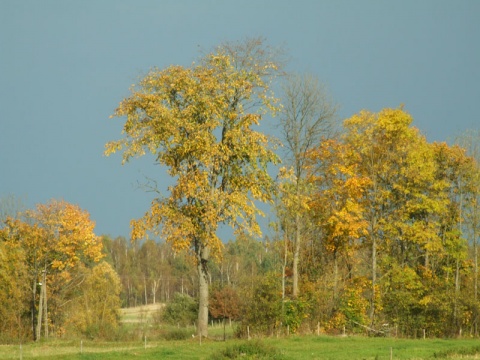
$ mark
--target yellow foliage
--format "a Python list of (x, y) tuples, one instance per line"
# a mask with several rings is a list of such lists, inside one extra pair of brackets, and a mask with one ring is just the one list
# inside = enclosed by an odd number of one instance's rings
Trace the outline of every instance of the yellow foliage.
[(129, 161), (132, 157), (152, 153), (159, 164), (168, 167), (168, 172), (177, 182), (169, 188), (170, 197), (154, 199), (150, 208), (141, 219), (131, 221), (132, 239), (146, 238), (151, 233), (164, 237), (176, 250), (197, 249), (207, 246), (215, 253), (221, 252), (222, 244), (216, 233), (219, 224), (224, 223), (251, 233), (261, 233), (255, 218), (262, 213), (255, 206), (255, 200), (271, 201), (274, 190), (273, 182), (267, 172), (267, 164), (278, 161), (266, 136), (253, 130), (251, 126), (258, 125), (267, 111), (274, 113), (277, 109), (276, 100), (269, 91), (268, 77), (275, 73), (276, 66), (268, 61), (259, 66), (248, 61), (241, 61), (225, 48), (220, 47), (215, 53), (207, 54), (200, 62), (189, 67), (171, 66), (163, 70), (153, 69), (133, 88), (130, 96), (121, 102), (115, 112), (114, 117), (126, 118), (123, 130), (124, 138), (106, 144), (105, 156), (123, 150), (123, 162)]

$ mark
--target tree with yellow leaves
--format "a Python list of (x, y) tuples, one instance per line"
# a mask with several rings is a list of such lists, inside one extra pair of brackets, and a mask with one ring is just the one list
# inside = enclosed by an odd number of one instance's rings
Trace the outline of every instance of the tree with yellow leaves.
[(255, 200), (270, 201), (274, 190), (273, 182), (267, 171), (267, 165), (278, 161), (267, 137), (254, 129), (266, 113), (275, 113), (277, 109), (276, 100), (270, 90), (270, 82), (279, 69), (272, 59), (272, 52), (259, 40), (250, 40), (243, 43), (225, 44), (203, 57), (200, 62), (189, 67), (171, 66), (163, 70), (153, 69), (132, 90), (132, 94), (121, 102), (114, 114), (115, 117), (127, 117), (123, 129), (124, 139), (107, 143), (105, 154), (109, 154), (123, 150), (123, 161), (127, 162), (134, 156), (141, 156), (150, 151), (155, 156), (156, 162), (167, 167), (169, 175), (175, 179), (175, 185), (168, 187), (169, 197), (155, 197), (149, 210), (141, 219), (132, 221), (132, 239), (144, 238), (149, 231), (162, 236), (177, 249), (190, 249), (195, 256), (199, 282), (198, 335), (208, 336), (208, 264), (211, 254), (220, 254), (223, 244), (216, 234), (220, 224), (226, 224), (238, 230), (259, 234), (260, 229), (255, 216), (261, 213), (255, 204)]
[[(71, 289), (84, 280), (76, 276), (76, 267), (80, 264), (87, 264), (99, 261), (103, 256), (103, 244), (93, 231), (95, 224), (90, 218), (89, 214), (75, 205), (62, 201), (53, 200), (45, 204), (40, 204), (33, 210), (26, 211), (22, 219), (6, 219), (6, 225), (1, 231), (1, 236), (8, 245), (22, 247), (31, 287), (31, 317), (34, 339), (39, 341), (43, 324), (45, 337), (48, 337), (48, 331), (51, 326), (48, 316), (49, 312), (55, 313), (59, 319), (62, 313), (58, 309), (62, 307), (64, 301), (63, 294), (67, 288)], [(53, 306), (48, 310), (47, 294), (49, 299), (53, 300)], [(38, 300), (38, 311), (36, 304)]]

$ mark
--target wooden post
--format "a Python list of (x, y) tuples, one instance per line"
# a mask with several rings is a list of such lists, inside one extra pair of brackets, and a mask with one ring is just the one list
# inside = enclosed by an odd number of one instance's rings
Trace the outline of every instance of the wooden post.
[(80, 353), (83, 354), (83, 340), (81, 340), (80, 347)]
[(393, 349), (394, 348), (390, 347), (390, 360), (393, 360)]
[(250, 340), (250, 333), (249, 326), (247, 326), (247, 340)]
[(144, 349), (146, 349), (147, 345), (147, 338), (145, 334), (144, 339)]
[(317, 322), (317, 336), (320, 336), (320, 324), (321, 323)]

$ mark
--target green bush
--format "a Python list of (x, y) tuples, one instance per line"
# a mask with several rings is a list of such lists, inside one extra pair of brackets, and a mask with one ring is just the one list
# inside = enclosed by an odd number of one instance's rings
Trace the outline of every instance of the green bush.
[(257, 283), (252, 293), (245, 301), (245, 307), (243, 311), (243, 316), (240, 324), (237, 330), (236, 335), (240, 337), (246, 337), (247, 333), (247, 326), (252, 334), (272, 335), (282, 324), (282, 303), (281, 282), (275, 274), (270, 274)]
[(169, 330), (162, 334), (162, 338), (166, 340), (184, 340), (188, 339), (192, 337), (192, 332), (191, 330), (183, 329), (171, 329), (173, 330)]
[(213, 355), (211, 359), (215, 360), (238, 359), (238, 358), (245, 359), (253, 359), (264, 360), (271, 359), (280, 360), (285, 358), (278, 350), (259, 341), (249, 341), (238, 344), (229, 346), (225, 349)]
[(166, 307), (162, 311), (161, 316), (161, 320), (169, 324), (175, 325), (186, 326), (194, 324), (197, 318), (198, 310), (198, 305), (197, 301), (188, 295), (184, 294), (176, 293), (171, 301), (167, 303)]

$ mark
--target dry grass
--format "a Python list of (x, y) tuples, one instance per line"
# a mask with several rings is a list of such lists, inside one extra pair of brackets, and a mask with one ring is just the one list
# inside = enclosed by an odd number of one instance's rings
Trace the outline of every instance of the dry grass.
[(139, 306), (138, 307), (126, 308), (120, 310), (121, 316), (121, 323), (141, 323), (149, 320), (160, 310), (166, 305), (158, 302), (157, 304), (151, 304)]

